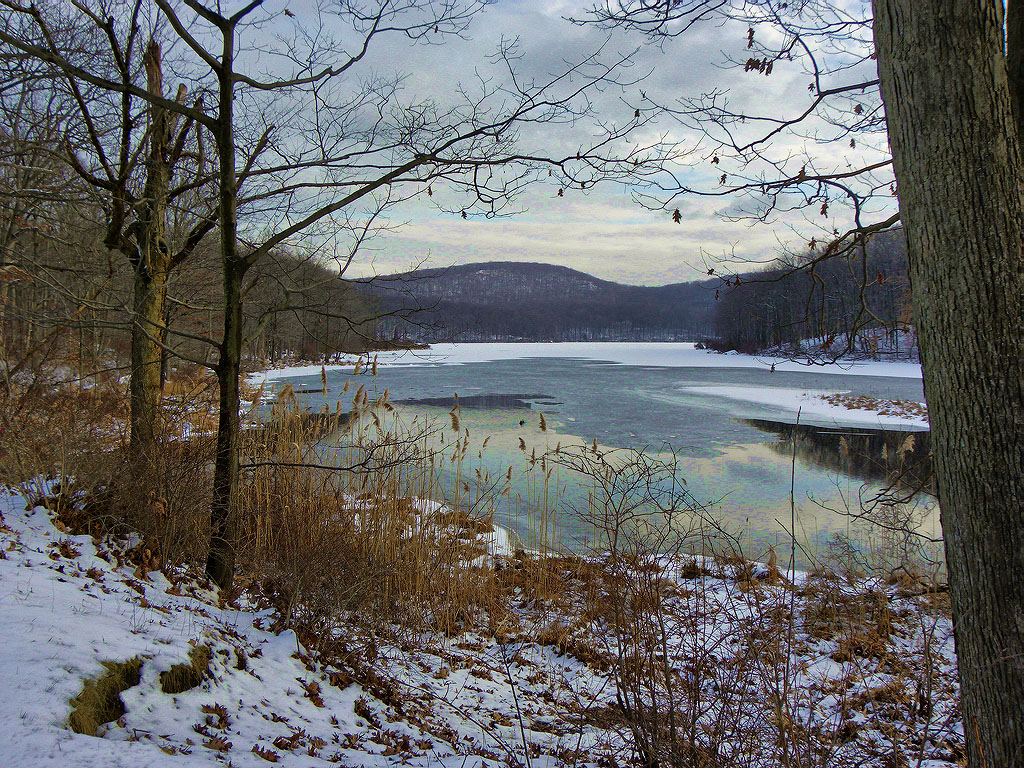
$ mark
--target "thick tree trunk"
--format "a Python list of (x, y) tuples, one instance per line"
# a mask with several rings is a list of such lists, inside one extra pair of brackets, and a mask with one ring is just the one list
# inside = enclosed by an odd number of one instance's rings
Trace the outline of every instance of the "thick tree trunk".
[(1008, 79), (1012, 106), (1017, 127), (1018, 140), (1024, 133), (1024, 4), (1019, 0), (1012, 0), (1006, 9), (1006, 55)]
[(1024, 765), (1024, 356), (1024, 221), (1021, 184), (1022, 166), (1005, 60), (1001, 0), (967, 3), (956, 0), (874, 0), (876, 49), (904, 225), (907, 235), (913, 300), (918, 311), (920, 343), (953, 608), (969, 766), (999, 768)]
[(130, 451), (133, 461), (145, 463), (152, 460), (156, 444), (156, 426), (161, 390), (161, 374), (164, 309), (166, 294), (167, 267), (165, 261), (161, 264), (153, 264), (146, 270), (135, 268), (133, 286), (133, 321), (131, 337), (131, 368), (129, 380), (130, 410)]
[[(154, 459), (157, 432), (156, 425), (161, 392), (165, 309), (170, 256), (165, 238), (168, 192), (171, 178), (168, 116), (163, 108), (150, 104), (149, 150), (146, 165), (146, 175), (139, 219), (135, 228), (135, 251), (128, 256), (133, 268), (133, 319), (131, 336), (130, 407), (130, 453), (135, 463), (143, 467)], [(153, 94), (163, 97), (161, 53), (159, 44), (150, 41), (143, 61), (147, 76), (147, 89)]]

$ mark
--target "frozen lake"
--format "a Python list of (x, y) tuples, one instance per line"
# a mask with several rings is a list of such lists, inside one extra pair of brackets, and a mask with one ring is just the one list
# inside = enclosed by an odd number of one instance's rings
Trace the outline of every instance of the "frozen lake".
[[(580, 548), (591, 534), (575, 522), (571, 509), (585, 506), (586, 488), (566, 469), (554, 471), (542, 493), (528, 459), (560, 446), (598, 444), (601, 450), (639, 448), (660, 456), (673, 455), (688, 492), (740, 541), (747, 556), (762, 557), (769, 546), (788, 549), (793, 438), (797, 434), (794, 484), (797, 507), (797, 537), (814, 553), (837, 530), (868, 542), (867, 534), (838, 510), (851, 506), (859, 512), (859, 498), (876, 493), (884, 476), (895, 468), (899, 447), (901, 466), (927, 455), (926, 423), (920, 418), (880, 417), (876, 413), (828, 404), (820, 394), (841, 393), (880, 400), (924, 401), (919, 366), (909, 363), (868, 362), (850, 366), (808, 366), (789, 361), (711, 354), (680, 344), (500, 344), (440, 345), (426, 353), (381, 353), (376, 378), (365, 368), (356, 378), (350, 365), (328, 368), (328, 395), (323, 397), (319, 366), (273, 372), (269, 378), (289, 380), (315, 410), (325, 402), (333, 406), (348, 380), (379, 394), (387, 389), (403, 423), (447, 425), (456, 392), (460, 402), (460, 431), (469, 430), (471, 447), (461, 474), (475, 476), (478, 469), (493, 478), (512, 468), (512, 491), (497, 504), (497, 515), (529, 544), (537, 541), (539, 520), (555, 518), (557, 531), (542, 543)], [(935, 514), (930, 513), (924, 526), (936, 534)], [(917, 433), (908, 452), (906, 435)], [(466, 478), (447, 478), (452, 488)], [(560, 506), (553, 517), (543, 506)], [(547, 431), (541, 431), (540, 414), (544, 415)]]

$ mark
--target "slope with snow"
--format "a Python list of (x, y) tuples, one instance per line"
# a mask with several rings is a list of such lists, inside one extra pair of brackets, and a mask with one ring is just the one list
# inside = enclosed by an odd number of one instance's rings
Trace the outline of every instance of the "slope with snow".
[[(0, 637), (5, 664), (0, 691), (0, 764), (13, 767), (141, 768), (178, 765), (389, 766), (604, 766), (628, 762), (632, 728), (620, 709), (612, 670), (620, 650), (629, 659), (637, 648), (612, 630), (610, 612), (579, 611), (563, 591), (546, 600), (529, 591), (521, 561), (493, 558), (509, 575), (509, 606), (453, 637), (428, 636), (409, 628), (396, 628), (384, 638), (356, 623), (339, 629), (331, 662), (284, 629), (257, 589), (227, 605), (195, 578), (142, 571), (129, 557), (136, 542), (69, 535), (50, 511), (6, 490), (0, 496)], [(699, 747), (751, 766), (777, 765), (780, 727), (792, 735), (816, 734), (812, 743), (842, 765), (951, 767), (962, 755), (950, 621), (921, 600), (878, 582), (824, 582), (797, 573), (792, 583), (755, 564), (691, 559), (687, 562), (663, 561), (661, 614), (677, 706), (697, 702)], [(120, 694), (126, 712), (91, 736), (69, 730), (71, 703), (86, 680), (104, 674), (103, 662), (121, 662), (141, 659), (140, 681)], [(187, 662), (199, 647), (210, 659), (197, 686), (175, 693), (162, 693), (161, 674)], [(601, 560), (579, 564), (573, 577), (558, 558), (549, 565), (583, 594), (601, 584)], [(772, 715), (771, 692), (787, 692), (786, 719)]]

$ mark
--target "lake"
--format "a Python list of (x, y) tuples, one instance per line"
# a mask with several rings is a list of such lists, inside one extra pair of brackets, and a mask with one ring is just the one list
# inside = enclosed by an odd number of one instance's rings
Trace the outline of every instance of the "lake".
[[(488, 499), (500, 523), (516, 531), (526, 546), (558, 546), (581, 550), (593, 544), (593, 532), (576, 518), (594, 486), (572, 471), (544, 462), (546, 472), (539, 472), (537, 459), (553, 450), (597, 444), (600, 452), (635, 448), (674, 462), (676, 475), (692, 498), (737, 540), (748, 557), (763, 558), (770, 547), (789, 552), (791, 482), (796, 502), (796, 534), (803, 551), (797, 559), (806, 566), (836, 532), (845, 534), (865, 548), (881, 547), (878, 538), (844, 511), (860, 512), (862, 500), (871, 498), (894, 470), (903, 469), (903, 488), (924, 484), (929, 443), (925, 422), (830, 405), (817, 395), (835, 393), (887, 401), (924, 401), (919, 366), (900, 362), (821, 367), (787, 361), (705, 353), (685, 344), (605, 344), (440, 345), (427, 353), (382, 353), (375, 377), (366, 365), (356, 378), (350, 365), (328, 370), (328, 396), (322, 394), (319, 367), (273, 372), (273, 379), (287, 378), (314, 409), (339, 400), (346, 381), (379, 394), (387, 389), (397, 420), (409, 427), (436, 424), (450, 445), (456, 438), (449, 416), (458, 393), (459, 437), (466, 460), (458, 470), (443, 470), (444, 487), (464, 505), (478, 504), (480, 479), (511, 475), (511, 490), (499, 499)], [(917, 495), (913, 507), (899, 510), (918, 517), (924, 531), (937, 538), (939, 528), (933, 500), (926, 492)]]

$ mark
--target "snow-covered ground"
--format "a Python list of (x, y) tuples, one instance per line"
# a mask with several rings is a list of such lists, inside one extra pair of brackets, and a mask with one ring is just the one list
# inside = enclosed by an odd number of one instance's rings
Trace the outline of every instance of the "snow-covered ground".
[[(29, 508), (19, 494), (0, 490), (0, 637), (4, 667), (0, 691), (0, 764), (8, 768), (145, 768), (149, 766), (315, 766), (320, 765), (479, 768), (486, 766), (604, 766), (628, 762), (629, 728), (618, 707), (610, 667), (617, 655), (606, 615), (576, 613), (564, 592), (539, 600), (513, 559), (505, 559), (511, 597), (508, 612), (453, 637), (426, 637), (406, 629), (391, 642), (353, 626), (339, 636), (351, 651), (345, 664), (325, 664), (290, 631), (269, 631), (277, 615), (251, 594), (227, 606), (195, 580), (141, 572), (126, 560), (127, 543), (67, 534), (43, 507)], [(679, 570), (666, 569), (660, 621), (669, 631), (667, 647), (678, 695), (697, 696), (703, 725), (696, 738), (726, 757), (744, 748), (763, 755), (742, 765), (777, 766), (778, 721), (767, 703), (775, 689), (794, 697), (784, 716), (801, 720), (792, 737), (812, 733), (836, 765), (952, 767), (961, 756), (951, 623), (921, 598), (901, 596), (899, 585), (796, 578), (796, 584), (771, 580), (764, 566), (702, 560)], [(71, 704), (86, 680), (103, 674), (103, 662), (120, 662), (141, 659), (140, 681), (120, 694), (126, 712), (91, 736), (70, 731)], [(196, 687), (176, 693), (162, 693), (161, 673), (187, 662), (198, 647), (208, 652), (209, 665)], [(798, 614), (789, 634), (784, 629), (795, 599)], [(564, 581), (592, 592), (598, 581)], [(694, 572), (701, 561), (718, 572)]]
[[(560, 717), (552, 686), (573, 697), (595, 696), (601, 681), (584, 673), (585, 664), (543, 647), (507, 647), (470, 631), (455, 641), (403, 652), (397, 648), (378, 648), (372, 636), (361, 639), (375, 651), (356, 651), (361, 638), (348, 638), (360, 659), (351, 669), (327, 669), (317, 663), (289, 629), (276, 634), (263, 628), (273, 623), (273, 610), (220, 605), (215, 594), (192, 580), (170, 581), (158, 571), (144, 575), (127, 565), (121, 566), (127, 545), (62, 534), (43, 507), (26, 510), (22, 497), (0, 490), (0, 637), (4, 669), (0, 700), (0, 764), (7, 768), (134, 768), (201, 765), (264, 766), (268, 761), (293, 766), (331, 765), (368, 766), (410, 765), (461, 768), (499, 764), (522, 752), (517, 711), (509, 681), (514, 675), (521, 708), (538, 731), (527, 730), (532, 740), (558, 750), (579, 747), (580, 732), (568, 737), (549, 728)], [(141, 658), (141, 682), (120, 694), (126, 714), (99, 730), (99, 738), (70, 731), (71, 700), (80, 693), (83, 681), (104, 674), (103, 662), (122, 662)], [(198, 687), (175, 694), (161, 692), (161, 674), (188, 661), (197, 645), (210, 649), (210, 670)], [(484, 534), (500, 550), (508, 547), (507, 537)]]
[(884, 428), (897, 428), (928, 429), (929, 423), (923, 404), (910, 401), (895, 401), (851, 396), (842, 392), (793, 389), (717, 385), (685, 387), (685, 391), (717, 398), (721, 398), (776, 407), (788, 412), (798, 414), (807, 421), (834, 423), (841, 426), (860, 426)]

